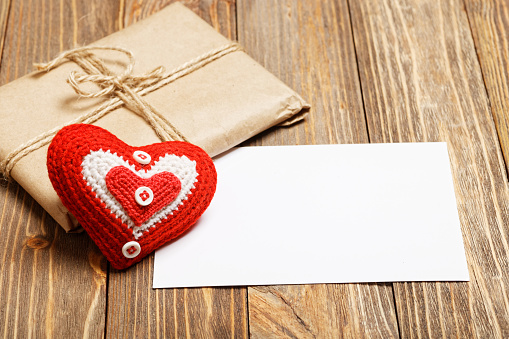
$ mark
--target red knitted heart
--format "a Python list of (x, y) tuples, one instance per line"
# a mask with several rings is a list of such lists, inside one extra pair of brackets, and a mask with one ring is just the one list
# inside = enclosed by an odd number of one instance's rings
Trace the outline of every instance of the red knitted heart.
[(216, 180), (216, 172), (211, 159), (202, 149), (189, 143), (173, 141), (138, 147), (129, 146), (104, 129), (90, 125), (72, 125), (64, 128), (55, 136), (49, 147), (47, 159), (48, 173), (53, 186), (66, 207), (77, 219), (110, 262), (114, 268), (123, 269), (137, 262), (162, 245), (180, 235), (196, 222), (208, 206), (215, 192)]
[[(181, 189), (181, 184), (179, 179), (173, 174), (169, 172), (162, 172), (154, 175), (148, 179), (143, 179), (127, 168), (122, 166), (118, 166), (111, 169), (106, 176), (106, 184), (108, 189), (116, 199), (122, 206), (127, 214), (132, 220), (136, 226), (140, 226), (144, 222), (148, 220), (152, 215), (167, 205), (177, 197)], [(141, 187), (148, 187), (153, 193), (153, 202), (145, 206), (141, 205), (135, 201), (136, 191)], [(151, 197), (147, 190), (140, 193), (140, 198), (145, 201)]]

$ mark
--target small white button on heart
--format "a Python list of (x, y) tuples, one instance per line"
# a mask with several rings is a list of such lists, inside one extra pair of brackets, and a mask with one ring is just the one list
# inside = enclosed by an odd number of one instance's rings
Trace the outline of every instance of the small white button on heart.
[(144, 165), (150, 163), (151, 159), (150, 155), (148, 153), (141, 151), (135, 151), (133, 154), (133, 158), (139, 163)]
[(141, 186), (136, 190), (135, 195), (135, 199), (138, 204), (142, 206), (146, 206), (150, 204), (153, 200), (154, 194), (153, 196), (153, 192), (150, 188), (143, 186)]
[(132, 241), (127, 243), (123, 246), (122, 251), (123, 255), (127, 258), (133, 258), (139, 255), (141, 251), (141, 247), (138, 242), (134, 241)]

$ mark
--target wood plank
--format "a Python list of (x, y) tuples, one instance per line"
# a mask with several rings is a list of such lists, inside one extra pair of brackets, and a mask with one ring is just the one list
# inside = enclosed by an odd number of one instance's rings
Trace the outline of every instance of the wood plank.
[[(108, 293), (107, 338), (131, 338), (142, 332), (146, 337), (177, 338), (185, 337), (212, 338), (247, 337), (247, 319), (246, 288), (210, 288), (164, 289), (155, 290), (151, 288), (153, 272), (153, 255), (133, 267), (123, 272), (110, 270)], [(236, 38), (235, 17), (235, 2), (227, 1), (208, 0), (206, 1), (187, 1), (183, 2), (227, 37)], [(124, 24), (128, 25), (141, 19), (162, 8), (173, 1), (126, 1)]]
[[(235, 0), (183, 0), (178, 2), (180, 2), (193, 11), (211, 25), (219, 32), (231, 40), (236, 40), (236, 5)], [(127, 26), (140, 20), (156, 12), (170, 4), (176, 2), (176, 0), (127, 0), (125, 7), (124, 25)]]
[(119, 7), (115, 3), (97, 0), (84, 2), (77, 2), (72, 0), (58, 1), (54, 0), (44, 1), (40, 0), (34, 1), (25, 0), (13, 2), (9, 16), (0, 73), (0, 84), (4, 84), (30, 72), (34, 70), (33, 63), (48, 61), (55, 57), (60, 51), (87, 44), (114, 32), (119, 29)]
[(507, 42), (507, 36), (509, 33), (509, 5), (506, 1), (494, 0), (481, 1), (477, 0), (464, 0), (479, 60), (493, 115), (506, 165), (506, 170), (509, 170), (509, 62), (509, 46)]
[(11, 3), (11, 1), (10, 0), (7, 0), (0, 2), (0, 59), (1, 61), (3, 49), (6, 30), (7, 24), (8, 15)]
[(509, 304), (508, 299), (509, 273), (508, 218), (509, 191), (503, 158), (466, 15), (460, 0), (406, 0), (386, 1), (374, 3), (351, 1), (351, 13), (363, 95), (371, 142), (447, 141), (471, 281), (467, 283), (395, 283), (394, 287), (400, 330), (403, 337), (509, 338)]
[[(346, 1), (318, 1), (314, 2), (261, 0), (255, 1), (238, 1), (238, 31), (239, 41), (254, 58), (311, 102), (312, 108), (306, 121), (293, 127), (273, 129), (250, 141), (246, 145), (277, 145), (345, 143), (368, 143), (368, 137), (364, 115), (349, 15)], [(287, 337), (299, 338), (316, 337), (382, 338), (399, 337), (391, 284), (321, 284), (313, 285), (253, 287), (248, 289), (250, 334), (254, 338)]]
[(153, 270), (153, 254), (135, 266), (121, 272), (114, 270), (110, 270), (108, 293), (107, 338), (131, 338), (138, 334), (143, 333), (145, 337), (178, 338), (188, 337), (193, 338), (236, 338), (247, 337), (247, 322), (246, 293), (245, 288), (213, 288), (151, 289)]
[[(106, 263), (99, 251), (86, 234), (66, 234), (19, 185), (14, 182), (0, 186), (0, 256), (1, 260), (0, 291), (0, 335), (5, 338), (52, 337), (57, 338), (100, 337), (104, 334), (105, 324), (106, 282)], [(0, 84), (4, 84), (31, 71), (33, 62), (48, 61), (60, 51), (95, 40), (115, 30), (117, 26), (115, 20), (119, 9), (113, 4), (107, 4), (100, 0), (78, 4), (74, 1), (32, 1), (13, 1), (9, 13), (0, 68)]]

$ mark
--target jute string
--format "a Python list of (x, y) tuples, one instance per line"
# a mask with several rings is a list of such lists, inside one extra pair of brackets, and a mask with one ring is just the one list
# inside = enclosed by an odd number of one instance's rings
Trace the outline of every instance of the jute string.
[[(9, 153), (5, 159), (0, 162), (0, 171), (6, 179), (10, 178), (10, 173), (17, 162), (30, 153), (50, 143), (55, 134), (65, 126), (80, 123), (91, 124), (117, 108), (124, 106), (145, 119), (160, 139), (162, 141), (178, 140), (187, 141), (183, 134), (152, 106), (144, 100), (143, 96), (160, 88), (230, 53), (241, 50), (240, 46), (236, 43), (231, 43), (210, 51), (185, 63), (169, 72), (165, 72), (164, 67), (159, 67), (145, 74), (137, 75), (132, 74), (135, 62), (133, 54), (126, 49), (114, 47), (82, 47), (64, 52), (47, 64), (35, 64), (39, 71), (49, 71), (68, 61), (73, 61), (85, 72), (71, 72), (67, 81), (76, 93), (81, 97), (94, 98), (106, 96), (112, 97), (92, 111), (84, 114), (62, 125), (56, 127), (28, 141)], [(93, 50), (104, 50), (121, 52), (128, 57), (128, 63), (123, 74), (115, 74), (106, 67), (104, 62), (92, 53)], [(83, 89), (79, 86), (87, 82), (96, 84), (100, 89), (95, 92), (90, 92)]]

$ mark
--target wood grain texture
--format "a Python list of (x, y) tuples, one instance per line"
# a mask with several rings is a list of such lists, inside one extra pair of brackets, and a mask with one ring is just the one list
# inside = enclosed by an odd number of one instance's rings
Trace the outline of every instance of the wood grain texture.
[(396, 317), (393, 305), (394, 301), (391, 284), (317, 284), (315, 285), (289, 285), (252, 287), (248, 288), (249, 304), (249, 321), (251, 338), (273, 338), (277, 337), (296, 338), (399, 338)]
[(153, 255), (133, 267), (121, 272), (110, 269), (108, 293), (107, 338), (131, 338), (141, 333), (146, 338), (238, 338), (247, 337), (247, 322), (246, 293), (245, 288), (197, 288), (175, 289), (151, 289), (151, 282), (153, 271)]
[(1, 2), (0, 3), (0, 60), (1, 60), (3, 49), (6, 30), (7, 24), (8, 14), (10, 9), (11, 1), (9, 0), (5, 0)]
[[(246, 288), (201, 288), (152, 290), (153, 255), (133, 267), (123, 272), (110, 270), (108, 292), (107, 338), (130, 338), (142, 333), (144, 337), (173, 338), (240, 338), (248, 336), (248, 325)], [(187, 1), (183, 2), (227, 37), (235, 38), (235, 2), (212, 0), (208, 1)], [(128, 25), (141, 19), (164, 7), (174, 1), (127, 1), (124, 22)]]
[(0, 309), (0, 335), (4, 338), (52, 337), (57, 338), (80, 337), (100, 337), (104, 330), (106, 270), (106, 263), (96, 247), (85, 234), (66, 234), (58, 224), (16, 183), (1, 188), (0, 201), (2, 208), (0, 220), (0, 239), (2, 267), (0, 279), (0, 301), (3, 305)]
[(373, 3), (351, 1), (351, 14), (370, 138), (372, 142), (447, 141), (471, 281), (467, 283), (395, 283), (394, 289), (401, 336), (407, 338), (423, 337), (496, 338), (509, 338), (509, 306), (508, 297), (509, 275), (508, 217), (509, 189), (502, 155), (488, 101), (466, 14), (460, 1), (454, 0), (434, 1), (401, 0), (391, 1), (384, 0)]
[[(237, 1), (238, 33), (239, 41), (250, 55), (311, 102), (312, 108), (306, 121), (292, 127), (272, 129), (244, 144), (250, 145), (274, 145), (352, 143), (367, 143), (368, 138), (364, 116), (348, 9), (346, 1), (319, 1), (313, 2), (291, 1)], [(391, 284), (361, 284), (323, 285), (304, 285), (253, 287), (248, 289), (250, 334), (252, 338), (290, 337), (295, 338), (321, 337), (328, 338), (383, 338), (398, 337), (398, 329)]]
[(119, 29), (118, 15), (119, 9), (116, 3), (108, 1), (99, 0), (80, 2), (73, 0), (58, 1), (54, 0), (47, 1), (37, 0), (25, 0), (21, 1), (13, 1), (10, 10), (4, 47), (1, 63), (0, 84), (4, 84), (30, 72), (34, 70), (33, 63), (48, 61), (55, 57), (60, 51), (87, 44), (114, 32)]
[(276, 128), (253, 139), (251, 145), (325, 144), (344, 143), (368, 143), (368, 138), (363, 109), (348, 12), (348, 7), (345, 1), (324, 1), (311, 4), (297, 1), (273, 1), (269, 0), (251, 1), (238, 1), (238, 40), (245, 48), (248, 54), (309, 101), (312, 107), (306, 122), (289, 128)]
[[(211, 25), (219, 32), (231, 40), (236, 40), (236, 4), (235, 0), (183, 0), (178, 1), (193, 11)], [(138, 21), (156, 12), (177, 0), (126, 0), (124, 22), (126, 26)]]
[(507, 39), (509, 32), (509, 5), (507, 1), (495, 0), (484, 1), (474, 0), (464, 0), (479, 60), (493, 115), (506, 165), (506, 170), (509, 170), (509, 51), (509, 47)]
[[(106, 294), (106, 261), (86, 234), (66, 234), (21, 187), (14, 182), (0, 187), (0, 235), (1, 274), (0, 279), (0, 335), (5, 338), (15, 338), (45, 337), (56, 338), (100, 337), (104, 334)], [(12, 1), (7, 21), (0, 70), (0, 85), (13, 80), (31, 71), (33, 62), (47, 61), (61, 51), (75, 46), (79, 43), (88, 43), (114, 31), (117, 26), (115, 20), (118, 9), (112, 4), (104, 4), (99, 0), (79, 4), (75, 1), (32, 1)]]

